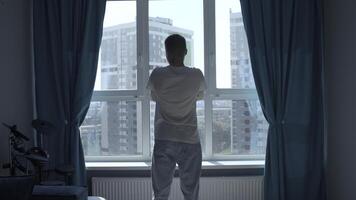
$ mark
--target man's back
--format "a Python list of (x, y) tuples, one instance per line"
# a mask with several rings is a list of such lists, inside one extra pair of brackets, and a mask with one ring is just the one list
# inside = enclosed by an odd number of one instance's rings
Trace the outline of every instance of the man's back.
[(152, 72), (148, 86), (150, 87), (152, 99), (156, 102), (155, 127), (155, 140), (166, 140), (190, 143), (199, 143), (199, 137), (197, 131), (196, 104), (197, 99), (202, 98), (202, 94), (205, 87), (204, 77), (199, 69), (186, 67), (178, 67), (166, 66), (168, 67), (157, 68)]

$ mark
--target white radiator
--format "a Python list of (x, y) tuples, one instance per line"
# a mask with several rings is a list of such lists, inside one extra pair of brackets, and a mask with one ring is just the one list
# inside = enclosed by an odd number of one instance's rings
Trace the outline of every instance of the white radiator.
[[(255, 177), (202, 177), (200, 180), (200, 199), (203, 200), (263, 200), (263, 176), (257, 176)], [(92, 195), (104, 197), (107, 200), (148, 200), (152, 199), (151, 178), (130, 178), (92, 177)], [(180, 190), (178, 178), (174, 178), (171, 188), (171, 191), (169, 200), (184, 200), (183, 196)]]

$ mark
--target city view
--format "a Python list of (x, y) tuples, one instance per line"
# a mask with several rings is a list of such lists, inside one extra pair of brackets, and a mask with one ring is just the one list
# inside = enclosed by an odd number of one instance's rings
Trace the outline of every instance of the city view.
[[(92, 101), (85, 120), (80, 128), (83, 147), (86, 156), (126, 156), (142, 154), (142, 120), (142, 105), (141, 101), (125, 100), (119, 101)], [(218, 155), (258, 155), (265, 154), (265, 150), (268, 125), (264, 118), (258, 99), (237, 99), (235, 100), (213, 100), (212, 123), (212, 153)], [(100, 72), (97, 79), (100, 80), (100, 90), (137, 90), (137, 66), (136, 21), (104, 27), (99, 62)], [(227, 77), (231, 82), (231, 88), (238, 89), (255, 89), (250, 61), (247, 40), (240, 12), (229, 11), (230, 47), (230, 64), (231, 76)], [(175, 26), (173, 19), (162, 17), (149, 17), (149, 71), (157, 67), (163, 67), (168, 65), (165, 56), (164, 41), (167, 36), (174, 33), (178, 33), (186, 38), (188, 51), (185, 61), (186, 66), (195, 66), (194, 45), (195, 34), (193, 30)], [(197, 106), (198, 128), (201, 139), (202, 146), (205, 146), (205, 128), (204, 101), (198, 101)], [(154, 140), (153, 136), (155, 103), (151, 101), (150, 108), (150, 145), (152, 149)]]

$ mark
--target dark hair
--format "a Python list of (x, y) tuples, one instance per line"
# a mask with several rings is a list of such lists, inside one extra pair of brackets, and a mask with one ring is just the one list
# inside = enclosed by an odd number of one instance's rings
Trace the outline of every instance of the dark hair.
[(184, 37), (178, 34), (173, 34), (169, 36), (168, 36), (165, 41), (165, 48), (167, 53), (174, 54), (184, 54), (186, 51), (186, 41)]

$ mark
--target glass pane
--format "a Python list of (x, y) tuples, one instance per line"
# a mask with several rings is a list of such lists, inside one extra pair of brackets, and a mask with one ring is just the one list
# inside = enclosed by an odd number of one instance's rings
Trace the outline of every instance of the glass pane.
[(138, 155), (142, 155), (142, 106), (140, 101), (108, 101), (104, 102), (91, 102), (89, 110), (83, 123), (80, 128), (83, 147), (85, 156), (117, 156)]
[(205, 149), (206, 145), (206, 141), (205, 120), (205, 108), (204, 101), (197, 101), (197, 108), (196, 106), (197, 117), (198, 131), (200, 138), (203, 155), (204, 156), (206, 151)]
[[(201, 144), (203, 153), (203, 156), (205, 153), (205, 140), (206, 142), (205, 135), (205, 118), (204, 105), (204, 101), (197, 101), (196, 107), (197, 117), (198, 132), (200, 137)], [(152, 101), (151, 100), (150, 107), (150, 139), (151, 155), (153, 151), (154, 141), (154, 125), (155, 107), (156, 103)]]
[(239, 1), (233, 0), (226, 0), (222, 1), (216, 1), (216, 73), (216, 82), (217, 88), (227, 88), (246, 89), (255, 88), (251, 67), (248, 44), (243, 22), (240, 5)]
[(264, 155), (265, 153), (268, 125), (264, 117), (258, 100), (215, 100), (213, 103), (213, 154), (234, 155)]
[(103, 34), (99, 57), (97, 76), (95, 86), (95, 90), (137, 90), (137, 54), (136, 50), (137, 46), (136, 33), (136, 1), (108, 1), (105, 14)]
[(165, 54), (164, 40), (171, 34), (179, 34), (186, 38), (188, 52), (185, 58), (185, 65), (201, 69), (204, 73), (204, 48), (203, 5), (203, 0), (167, 0), (157, 1), (151, 0), (149, 3), (149, 58), (150, 70), (156, 67), (162, 67), (168, 65)]

